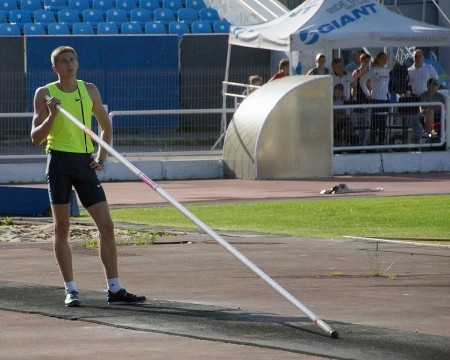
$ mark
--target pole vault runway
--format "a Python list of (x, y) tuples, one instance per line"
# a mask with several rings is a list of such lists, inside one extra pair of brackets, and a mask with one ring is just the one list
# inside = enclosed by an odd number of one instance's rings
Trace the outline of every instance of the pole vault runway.
[[(369, 261), (367, 252), (373, 249), (373, 243), (354, 241), (324, 240), (268, 236), (253, 234), (222, 234), (235, 246), (318, 313), (339, 332), (339, 339), (330, 339), (316, 326), (204, 234), (190, 233), (172, 240), (164, 239), (153, 246), (118, 247), (123, 280), (130, 290), (138, 289), (150, 299), (145, 305), (131, 307), (106, 305), (102, 272), (94, 248), (91, 253), (74, 246), (74, 261), (83, 307), (66, 309), (63, 305), (63, 290), (60, 286), (60, 278), (49, 243), (0, 245), (0, 310), (8, 310), (8, 315), (39, 314), (33, 321), (60, 320), (61, 335), (55, 334), (47, 339), (50, 350), (57, 344), (71, 344), (62, 330), (76, 325), (88, 329), (97, 326), (103, 329), (94, 340), (96, 344), (101, 342), (106, 328), (125, 335), (108, 344), (113, 349), (117, 346), (117, 352), (107, 358), (133, 358), (133, 354), (145, 350), (151, 359), (179, 358), (194, 359), (213, 359), (234, 358), (261, 359), (261, 354), (277, 352), (274, 358), (291, 359), (329, 358), (338, 359), (447, 359), (450, 352), (449, 289), (450, 267), (450, 250), (443, 248), (413, 247), (396, 244), (381, 244), (382, 266), (399, 274), (397, 279), (369, 276)], [(27, 356), (16, 358), (35, 358), (32, 347), (23, 342), (19, 331), (16, 338), (8, 336), (8, 329), (15, 327), (14, 319), (5, 322), (3, 315), (0, 342), (3, 354), (0, 358), (14, 358), (7, 352), (19, 346)], [(196, 354), (197, 347), (190, 348), (190, 353), (175, 355), (179, 339), (204, 340), (201, 345), (209, 349), (208, 355)], [(156, 335), (168, 336), (164, 356), (152, 352), (159, 347), (149, 340)], [(138, 336), (150, 338), (121, 353), (119, 349)], [(226, 356), (219, 350), (220, 346), (239, 346), (240, 352), (233, 357), (233, 351)], [(82, 343), (93, 341), (87, 329), (81, 336)], [(242, 348), (260, 351), (259, 355), (243, 355)], [(91, 351), (85, 350), (90, 357), (97, 355), (94, 344)], [(40, 332), (51, 331), (42, 326)], [(331, 274), (338, 269), (341, 275)]]
[[(195, 304), (157, 300), (151, 300), (146, 304), (139, 306), (124, 306), (108, 307), (101, 299), (103, 294), (91, 291), (83, 292), (84, 306), (76, 309), (68, 309), (60, 306), (59, 296), (61, 291), (55, 287), (7, 282), (0, 282), (2, 289), (1, 302), (4, 309), (8, 308), (14, 311), (29, 312), (62, 319), (91, 323), (126, 329), (182, 336), (191, 338), (281, 350), (289, 352), (318, 355), (338, 359), (447, 359), (450, 349), (447, 338), (344, 323), (334, 322), (332, 326), (339, 328), (341, 339), (333, 340), (317, 331), (306, 318), (284, 316)], [(41, 294), (38, 306), (24, 299), (36, 299), (36, 292)], [(18, 294), (23, 301), (17, 300)]]

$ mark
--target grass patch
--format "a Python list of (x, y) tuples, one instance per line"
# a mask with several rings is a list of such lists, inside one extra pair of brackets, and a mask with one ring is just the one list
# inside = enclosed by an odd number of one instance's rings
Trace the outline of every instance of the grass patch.
[(98, 244), (98, 240), (94, 239), (90, 239), (92, 240), (82, 243), (82, 246), (86, 248), (98, 248), (99, 242)]
[(7, 217), (3, 218), (0, 222), (0, 226), (9, 226), (13, 225), (13, 220), (11, 219), (12, 218)]
[[(117, 246), (140, 245), (153, 245), (156, 240), (159, 236), (171, 236), (171, 233), (167, 232), (163, 232), (146, 229), (147, 230), (138, 230), (128, 229), (124, 230), (118, 229), (115, 234)], [(92, 239), (82, 243), (82, 246), (86, 248), (99, 248), (99, 241), (96, 239)]]
[(398, 277), (398, 273), (391, 273), (393, 274), (389, 274), (388, 277), (390, 280), (396, 280)]
[(338, 271), (332, 271), (331, 274), (333, 276), (342, 276), (343, 274), (342, 272)]
[[(206, 205), (188, 205), (188, 209), (211, 228), (218, 230), (256, 232), (278, 235), (285, 235), (318, 238), (338, 238), (344, 235), (407, 238), (425, 238), (442, 239), (444, 243), (449, 243), (450, 224), (447, 220), (450, 216), (450, 194), (440, 195), (403, 196), (388, 197), (308, 199), (283, 201), (252, 202), (228, 204)], [(198, 229), (195, 225), (172, 206), (153, 206), (149, 207), (112, 209), (111, 213), (114, 221), (189, 229)]]
[(155, 241), (158, 236), (158, 232), (150, 231), (151, 230), (140, 231), (128, 229), (127, 232), (128, 236), (132, 239), (132, 241), (125, 244), (121, 243), (118, 245), (127, 245), (131, 244), (138, 245), (153, 245)]

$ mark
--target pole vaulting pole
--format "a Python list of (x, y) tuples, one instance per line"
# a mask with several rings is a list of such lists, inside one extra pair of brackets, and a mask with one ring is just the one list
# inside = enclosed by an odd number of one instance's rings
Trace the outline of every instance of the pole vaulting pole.
[[(222, 246), (281, 295), (306, 315), (333, 339), (338, 337), (337, 331), (333, 329), (287, 291), (226, 241), (188, 210), (157, 184), (113, 148), (66, 110), (59, 104), (54, 107), (58, 110), (109, 153), (136, 175), (137, 177), (170, 203), (184, 215), (209, 235)], [(51, 99), (47, 94), (45, 98), (47, 101)]]

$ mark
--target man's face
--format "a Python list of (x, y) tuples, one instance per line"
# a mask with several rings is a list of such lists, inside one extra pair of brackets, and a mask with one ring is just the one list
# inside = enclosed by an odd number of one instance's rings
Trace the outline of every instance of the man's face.
[(417, 66), (421, 66), (423, 63), (424, 58), (423, 53), (419, 52), (417, 52), (413, 54), (414, 60), (414, 64)]
[(75, 55), (71, 52), (65, 52), (58, 55), (56, 59), (56, 63), (51, 68), (57, 73), (62, 76), (69, 76), (71, 75), (76, 76), (77, 71), (79, 66), (78, 61)]

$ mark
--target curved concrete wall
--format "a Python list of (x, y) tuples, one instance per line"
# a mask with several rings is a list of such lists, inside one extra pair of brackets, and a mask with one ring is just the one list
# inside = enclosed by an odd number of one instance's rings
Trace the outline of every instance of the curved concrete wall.
[(228, 128), (224, 145), (224, 173), (226, 177), (233, 177), (245, 179), (276, 179), (318, 177), (327, 177), (332, 175), (332, 81), (330, 76), (289, 76), (266, 84), (246, 98), (237, 110)]

